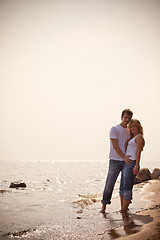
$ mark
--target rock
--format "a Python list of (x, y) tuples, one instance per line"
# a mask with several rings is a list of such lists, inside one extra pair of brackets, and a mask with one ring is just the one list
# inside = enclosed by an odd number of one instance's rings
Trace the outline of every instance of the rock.
[(0, 193), (5, 193), (10, 191), (4, 190), (0, 190)]
[(138, 177), (136, 175), (135, 179), (134, 184), (138, 184), (142, 182), (142, 180)]
[(140, 169), (137, 175), (137, 177), (141, 179), (143, 181), (150, 180), (151, 178), (151, 174), (148, 168), (144, 168)]
[(12, 182), (9, 187), (10, 188), (17, 188), (21, 187), (25, 188), (26, 186), (27, 185), (23, 182)]
[(160, 175), (160, 168), (155, 168), (152, 173), (151, 175), (151, 179), (158, 179)]

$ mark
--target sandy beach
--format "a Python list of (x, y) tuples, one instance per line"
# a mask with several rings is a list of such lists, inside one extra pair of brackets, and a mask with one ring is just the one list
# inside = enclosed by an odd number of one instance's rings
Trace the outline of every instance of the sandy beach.
[[(159, 197), (160, 191), (160, 180), (151, 180), (134, 185), (132, 203), (129, 207), (130, 211), (126, 214), (120, 214), (119, 187), (119, 180), (117, 180), (112, 199), (112, 203), (107, 208), (106, 214), (100, 214), (101, 203), (105, 172), (104, 161), (93, 161), (87, 162), (79, 161), (29, 161), (12, 161), (8, 162), (4, 161), (1, 168), (0, 191), (1, 209), (0, 228), (0, 239), (7, 240), (12, 238), (27, 239), (32, 239), (61, 240), (59, 239), (72, 240), (78, 239), (97, 240), (126, 239), (133, 240), (156, 240), (160, 239), (160, 233), (159, 229), (160, 221)], [(9, 188), (10, 183), (17, 178), (25, 180), (27, 187), (19, 189)]]
[(145, 192), (149, 192), (152, 194), (149, 196), (145, 197), (146, 200), (147, 198), (150, 202), (149, 206), (145, 209), (139, 213), (136, 213), (145, 216), (146, 216), (150, 215), (153, 219), (154, 220), (149, 223), (144, 225), (141, 230), (140, 232), (124, 237), (118, 239), (121, 240), (159, 240), (160, 238), (160, 180), (151, 180), (147, 182), (149, 182), (149, 186), (147, 183), (146, 187), (145, 185), (143, 191)]

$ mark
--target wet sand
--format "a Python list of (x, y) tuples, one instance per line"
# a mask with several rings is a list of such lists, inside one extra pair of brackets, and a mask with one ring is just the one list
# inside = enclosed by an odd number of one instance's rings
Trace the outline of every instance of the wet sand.
[[(144, 220), (146, 216), (146, 221), (144, 225), (141, 228), (141, 230), (136, 232), (136, 225), (135, 228), (135, 233), (129, 233), (129, 231), (128, 232), (128, 236), (123, 237), (119, 237), (117, 236), (119, 240), (159, 240), (160, 238), (160, 180), (151, 180), (147, 182), (150, 183), (145, 185), (142, 192), (149, 193), (151, 194), (143, 199), (146, 199), (150, 201), (150, 202), (149, 206), (142, 211), (138, 213), (135, 214), (138, 216)], [(125, 217), (128, 218), (129, 216), (129, 214), (124, 214), (124, 219)], [(150, 223), (149, 218), (151, 218), (153, 219)], [(133, 223), (131, 228), (132, 228), (133, 231)], [(126, 226), (128, 229), (129, 230), (129, 226)], [(148, 223), (146, 222), (149, 221)], [(124, 227), (125, 229), (125, 224)]]

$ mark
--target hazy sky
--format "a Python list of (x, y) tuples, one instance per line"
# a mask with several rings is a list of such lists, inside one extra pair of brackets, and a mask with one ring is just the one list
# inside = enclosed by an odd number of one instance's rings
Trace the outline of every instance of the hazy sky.
[(0, 0), (0, 53), (1, 58), (0, 85), (0, 108), (1, 112), (0, 123), (0, 159), (107, 159), (109, 151), (109, 131), (112, 125), (120, 123), (121, 112), (125, 108), (130, 108), (134, 113), (134, 117), (140, 120), (144, 128), (146, 144), (143, 154), (143, 159), (160, 161), (159, 133), (160, 105), (160, 81), (159, 77), (160, 57), (159, 53), (160, 31), (160, 1), (150, 0), (132, 0), (120, 1), (94, 0), (90, 1), (86, 0), (36, 0), (17, 1), (13, 0)]

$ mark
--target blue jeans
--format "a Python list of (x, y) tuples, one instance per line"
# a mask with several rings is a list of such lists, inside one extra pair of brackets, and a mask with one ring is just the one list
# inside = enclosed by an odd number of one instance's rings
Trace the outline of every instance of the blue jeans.
[(110, 159), (109, 166), (108, 175), (107, 177), (105, 186), (103, 194), (102, 204), (111, 204), (111, 199), (115, 183), (119, 174), (122, 170), (124, 165), (124, 161), (122, 161), (114, 160)]
[(130, 164), (129, 165), (125, 163), (122, 172), (120, 186), (120, 197), (121, 195), (124, 199), (125, 200), (131, 200), (132, 198), (132, 191), (135, 179), (135, 175), (133, 175), (133, 169), (136, 163), (136, 160), (135, 160)]

